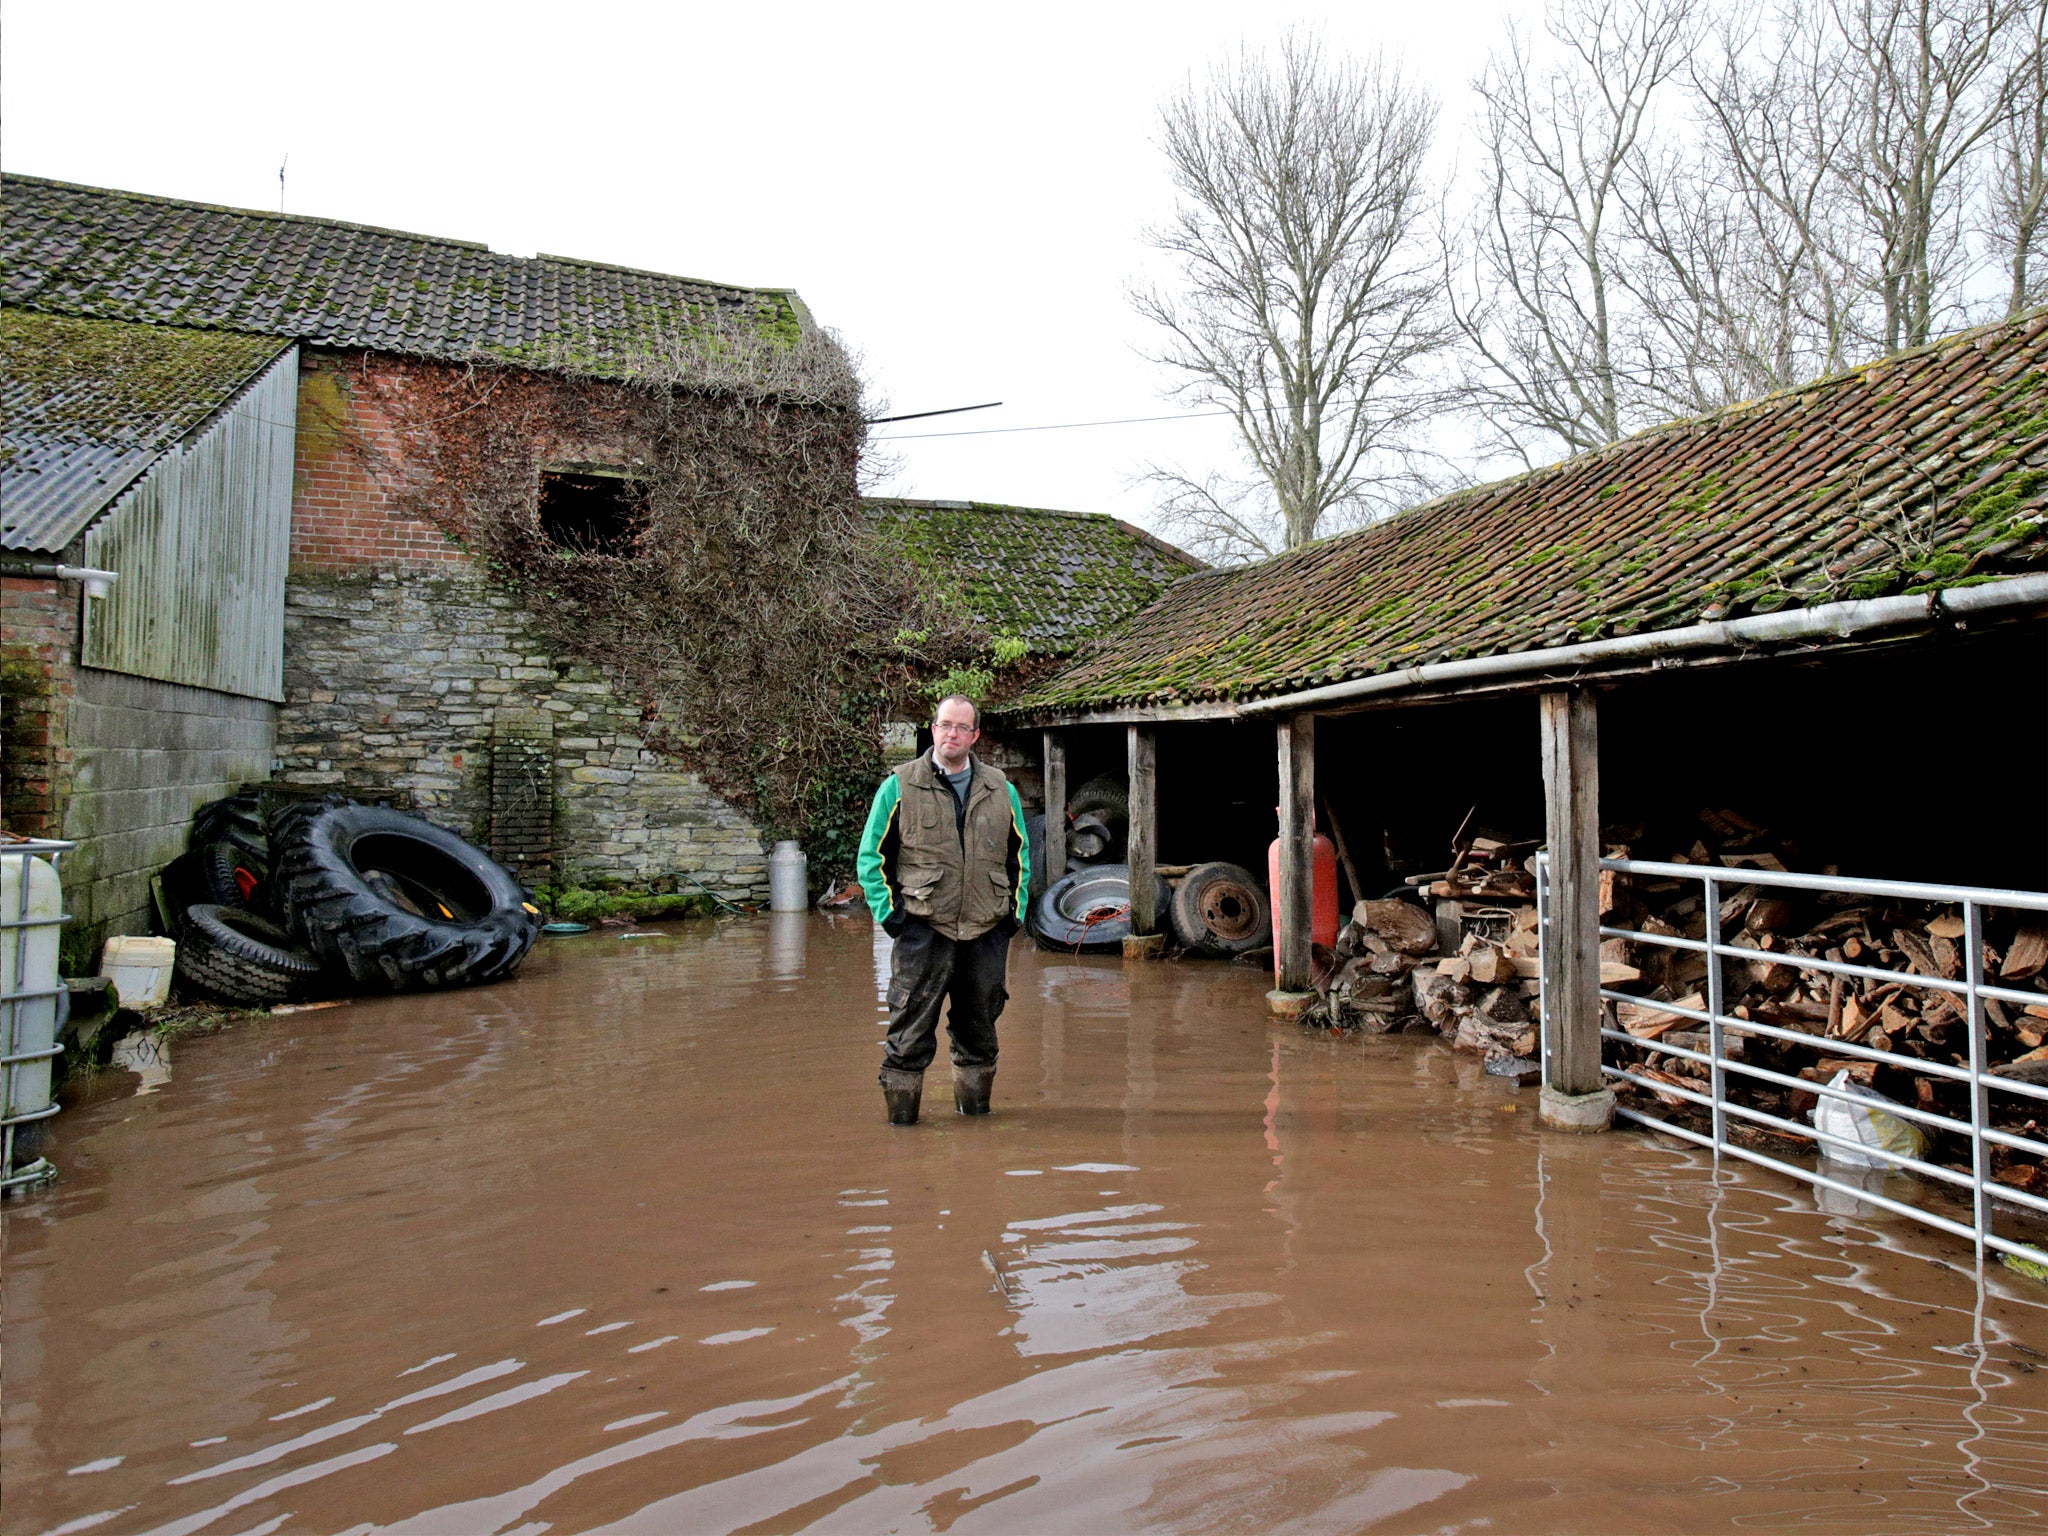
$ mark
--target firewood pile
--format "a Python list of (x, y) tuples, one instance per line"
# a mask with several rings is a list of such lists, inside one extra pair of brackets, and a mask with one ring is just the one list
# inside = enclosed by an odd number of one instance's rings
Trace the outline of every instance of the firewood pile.
[(1458, 1048), (1486, 1057), (1490, 1069), (1513, 1076), (1536, 1073), (1539, 979), (1532, 841), (1514, 842), (1481, 834), (1459, 842), (1450, 869), (1409, 881), (1415, 898), (1360, 901), (1327, 958), (1319, 954), (1315, 983), (1322, 996), (1309, 1022), (1378, 1034), (1396, 1029), (1440, 1032)]
[[(1715, 863), (1735, 873), (1723, 886), (1718, 916), (1723, 942), (1760, 952), (1756, 958), (1724, 960), (1723, 1003), (1734, 1021), (1753, 1021), (1812, 1038), (1811, 1042), (1778, 1040), (1728, 1023), (1723, 1031), (1725, 1057), (1808, 1081), (1827, 1082), (1839, 1072), (1893, 1100), (1967, 1123), (1971, 1115), (1967, 1084), (1915, 1073), (1912, 1061), (1968, 1066), (1970, 1043), (1965, 998), (1896, 981), (1837, 976), (1799, 967), (1801, 959), (1844, 961), (1906, 976), (1962, 980), (1967, 965), (1962, 910), (1947, 904), (1780, 890), (1738, 882), (1740, 868), (1783, 868), (1769, 852), (1713, 853), (1701, 842), (1664, 863)], [(1700, 1091), (1708, 1067), (1657, 1047), (1708, 1050), (1706, 1026), (1659, 1005), (1705, 1009), (1707, 962), (1697, 953), (1623, 940), (1603, 943), (1603, 970), (1617, 961), (1638, 976), (1608, 985), (1642, 999), (1610, 1006), (1610, 1021), (1640, 1043), (1608, 1052), (1650, 1082)], [(1991, 985), (2041, 994), (2041, 1002), (2019, 1005), (1986, 998), (1987, 1064), (1994, 1074), (2048, 1086), (2048, 915), (1983, 909), (1984, 978)], [(1691, 881), (1605, 876), (1601, 890), (1602, 923), (1648, 934), (1704, 938), (1707, 924), (1699, 886)], [(1726, 1079), (1730, 1102), (1803, 1123), (1817, 1096), (1732, 1073)], [(1989, 1097), (1994, 1126), (2048, 1141), (2048, 1104), (1994, 1091)], [(2048, 1194), (2048, 1168), (2038, 1159), (2000, 1147), (1991, 1154), (1997, 1179), (2035, 1194)], [(1666, 1118), (1703, 1121), (1705, 1112), (1674, 1094), (1620, 1082), (1623, 1095), (1660, 1101)], [(1962, 1136), (1936, 1134), (1928, 1159), (1968, 1168), (1968, 1147)], [(1898, 1067), (1828, 1052), (1837, 1041), (1896, 1056)], [(1737, 1126), (1738, 1135), (1764, 1144), (1781, 1138), (1766, 1127)], [(1628, 857), (1624, 844), (1610, 849), (1611, 856)]]
[[(1970, 1036), (1962, 997), (1893, 981), (1834, 976), (1799, 968), (1801, 959), (1844, 961), (1909, 976), (1959, 980), (1965, 975), (1964, 918), (1954, 905), (1786, 891), (1742, 881), (1743, 870), (1779, 871), (1802, 862), (1799, 852), (1735, 811), (1700, 812), (1691, 842), (1674, 850), (1651, 842), (1641, 856), (1663, 862), (1714, 866), (1722, 877), (1719, 917), (1722, 942), (1758, 951), (1758, 957), (1723, 961), (1724, 1057), (1813, 1082), (1828, 1082), (1838, 1071), (1895, 1101), (1968, 1122), (1968, 1085), (1914, 1073), (1912, 1061), (1967, 1066)], [(1507, 1076), (1535, 1076), (1538, 1050), (1538, 951), (1531, 844), (1479, 836), (1460, 849), (1451, 870), (1412, 881), (1418, 900), (1360, 901), (1331, 952), (1318, 952), (1316, 1024), (1368, 1032), (1433, 1030)], [(1617, 1083), (1618, 1092), (1681, 1124), (1704, 1123), (1706, 1111), (1657, 1085), (1702, 1091), (1708, 1068), (1659, 1046), (1708, 1052), (1707, 1027), (1672, 1008), (1706, 1009), (1707, 960), (1697, 952), (1611, 938), (1601, 945), (1602, 984), (1635, 1000), (1608, 1005), (1608, 1023), (1635, 1038), (1633, 1047), (1608, 1042), (1607, 1055), (1652, 1084)], [(1984, 978), (1992, 986), (2041, 993), (2040, 1003), (2014, 1004), (1986, 998), (1987, 1063), (1994, 1074), (2048, 1086), (2048, 915), (1983, 909)], [(1602, 873), (1601, 923), (1650, 935), (1704, 939), (1708, 923), (1697, 882)], [(1731, 1102), (1804, 1124), (1818, 1096), (1731, 1072), (1725, 1077)], [(2048, 1104), (1993, 1090), (1992, 1123), (2032, 1139), (2048, 1141)], [(1994, 1176), (2009, 1186), (2048, 1196), (2048, 1169), (2039, 1158), (2000, 1147), (1992, 1152)], [(1782, 1152), (1809, 1144), (1734, 1117), (1730, 1134)], [(1605, 829), (1607, 856), (1627, 859), (1652, 836), (1640, 826)], [(1967, 1168), (1968, 1148), (1961, 1136), (1935, 1135), (1927, 1158)], [(1897, 1067), (1829, 1051), (1839, 1041), (1897, 1057)], [(1784, 1042), (1741, 1027), (1745, 1020), (1812, 1037)]]

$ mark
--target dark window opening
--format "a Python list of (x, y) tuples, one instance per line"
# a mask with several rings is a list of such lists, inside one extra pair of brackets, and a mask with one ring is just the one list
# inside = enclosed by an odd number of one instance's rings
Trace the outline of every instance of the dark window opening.
[(579, 553), (621, 555), (632, 553), (639, 528), (640, 512), (635, 483), (624, 476), (546, 471), (540, 475), (539, 516), (542, 531), (556, 547)]

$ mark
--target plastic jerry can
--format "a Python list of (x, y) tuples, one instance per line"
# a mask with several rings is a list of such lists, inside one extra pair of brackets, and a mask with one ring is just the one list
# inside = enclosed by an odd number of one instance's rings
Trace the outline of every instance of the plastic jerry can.
[(100, 974), (112, 980), (123, 1006), (142, 1009), (160, 1006), (167, 1001), (172, 979), (176, 950), (175, 942), (169, 938), (141, 936), (114, 936), (104, 943)]

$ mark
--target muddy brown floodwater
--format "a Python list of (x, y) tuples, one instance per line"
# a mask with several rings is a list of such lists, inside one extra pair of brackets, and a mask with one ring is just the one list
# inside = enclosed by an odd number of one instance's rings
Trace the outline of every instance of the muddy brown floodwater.
[(1264, 1016), (1261, 975), (1216, 964), (1136, 964), (1017, 951), (993, 1117), (959, 1120), (938, 1067), (920, 1127), (891, 1130), (875, 1086), (886, 948), (866, 921), (797, 916), (683, 925), (659, 937), (550, 939), (514, 984), (455, 995), (356, 1002), (178, 1042), (149, 1072), (107, 1071), (55, 1123), (59, 1184), (6, 1206), (4, 1521), (8, 1533), (443, 1533), (828, 1531), (1237, 1532), (2013, 1531), (2048, 1528), (2048, 1289), (1995, 1269), (1980, 1282), (1967, 1250), (1891, 1218), (1820, 1212), (1806, 1188), (1627, 1134), (1583, 1141), (1536, 1131), (1533, 1100), (1428, 1039), (1321, 1038)]

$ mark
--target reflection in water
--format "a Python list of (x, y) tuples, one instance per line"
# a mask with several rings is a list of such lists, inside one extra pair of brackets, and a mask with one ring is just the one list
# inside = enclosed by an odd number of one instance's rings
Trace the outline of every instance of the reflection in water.
[(804, 973), (808, 934), (817, 923), (809, 912), (779, 912), (768, 914), (766, 918), (769, 928), (769, 973), (776, 981), (793, 981), (801, 979)]
[(143, 1100), (111, 1073), (60, 1120), (66, 1179), (7, 1208), (5, 1459), (9, 1532), (447, 1532), (815, 1530), (1353, 1531), (1783, 1528), (1857, 1533), (2048, 1526), (2048, 1299), (1917, 1228), (1870, 1210), (1817, 1208), (1809, 1190), (1627, 1135), (1584, 1140), (1536, 1135), (1511, 1090), (1426, 1039), (1331, 1040), (1266, 1020), (1258, 975), (1218, 965), (1138, 965), (1017, 950), (995, 1116), (967, 1121), (948, 1113), (941, 1062), (923, 1126), (892, 1130), (873, 1101), (874, 1033), (889, 947), (869, 924), (800, 914), (681, 925), (663, 946), (595, 935), (543, 948), (517, 985), (443, 997), (367, 1001), (183, 1044), (178, 1078)]

